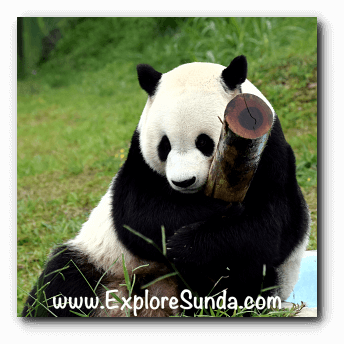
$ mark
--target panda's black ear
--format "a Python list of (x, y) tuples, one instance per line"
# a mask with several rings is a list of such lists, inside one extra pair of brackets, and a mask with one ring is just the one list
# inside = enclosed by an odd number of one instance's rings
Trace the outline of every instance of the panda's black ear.
[(139, 83), (142, 89), (146, 91), (150, 97), (153, 96), (160, 79), (162, 75), (162, 73), (156, 71), (154, 68), (147, 64), (141, 64), (137, 65), (137, 70)]
[(230, 90), (233, 90), (240, 86), (246, 79), (247, 75), (247, 61), (245, 56), (244, 55), (240, 55), (233, 59), (229, 66), (225, 69), (223, 70), (222, 74), (222, 78), (226, 85)]

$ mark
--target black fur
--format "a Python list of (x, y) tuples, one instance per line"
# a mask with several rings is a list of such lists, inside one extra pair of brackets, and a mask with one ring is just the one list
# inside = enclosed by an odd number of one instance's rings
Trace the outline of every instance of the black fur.
[(216, 290), (227, 288), (229, 295), (235, 296), (241, 303), (247, 295), (254, 297), (258, 295), (262, 285), (263, 267), (265, 263), (267, 274), (264, 281), (264, 287), (274, 286), (276, 282), (275, 268), (281, 264), (304, 237), (308, 227), (307, 207), (296, 180), (294, 154), (285, 139), (277, 117), (252, 183), (242, 204), (233, 204), (230, 208), (225, 202), (207, 197), (202, 194), (182, 194), (172, 189), (165, 178), (153, 171), (145, 162), (139, 149), (139, 133), (135, 130), (127, 160), (118, 174), (113, 187), (114, 194), (113, 199), (112, 215), (119, 238), (130, 251), (144, 259), (163, 261), (162, 255), (151, 245), (122, 226), (126, 225), (148, 237), (161, 247), (161, 226), (165, 227), (169, 259), (175, 264), (193, 290), (205, 297), (221, 276), (230, 276), (221, 280)]
[(215, 145), (214, 141), (207, 135), (205, 134), (200, 134), (197, 138), (195, 143), (197, 148), (206, 156), (209, 157), (213, 154)]
[[(86, 308), (84, 303), (80, 309), (73, 309), (68, 305), (63, 309), (54, 307), (52, 297), (57, 296), (61, 294), (62, 298), (62, 305), (64, 302), (63, 296), (69, 297), (76, 298), (79, 303), (80, 297), (94, 298), (95, 296), (92, 290), (95, 288), (104, 271), (97, 271), (94, 266), (88, 262), (85, 256), (80, 252), (74, 250), (66, 245), (63, 245), (53, 251), (52, 257), (47, 263), (44, 270), (39, 279), (36, 285), (30, 293), (22, 313), (22, 317), (54, 317), (54, 315), (60, 317), (75, 317), (79, 316), (71, 311), (82, 313), (89, 314), (91, 310)], [(102, 288), (100, 284), (97, 293)]]
[(227, 68), (223, 70), (222, 74), (222, 78), (227, 87), (231, 90), (235, 90), (238, 87), (246, 80), (247, 74), (247, 61), (245, 55), (235, 57)]
[(160, 160), (164, 162), (165, 161), (167, 160), (168, 155), (171, 150), (171, 145), (169, 140), (167, 136), (165, 135), (164, 135), (161, 140), (158, 146), (158, 155)]
[(147, 64), (141, 64), (137, 65), (137, 70), (139, 83), (142, 89), (146, 91), (149, 96), (151, 97), (153, 96), (155, 92), (159, 82), (162, 75), (162, 73), (156, 71), (154, 68)]

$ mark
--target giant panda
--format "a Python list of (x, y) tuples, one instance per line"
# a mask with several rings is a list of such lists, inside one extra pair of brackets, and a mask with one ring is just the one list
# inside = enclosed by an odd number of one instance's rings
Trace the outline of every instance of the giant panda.
[[(238, 56), (226, 67), (218, 64), (195, 62), (182, 65), (162, 75), (149, 65), (142, 64), (137, 66), (138, 80), (148, 99), (133, 135), (127, 159), (111, 183), (108, 190), (81, 229), (76, 237), (53, 250), (39, 279), (29, 296), (22, 314), (24, 316), (127, 316), (126, 307), (105, 307), (107, 292), (115, 290), (118, 299), (141, 297), (147, 301), (163, 297), (179, 301), (172, 304), (166, 303), (158, 307), (142, 307), (133, 316), (156, 317), (179, 315), (182, 311), (180, 293), (187, 287), (199, 298), (225, 291), (241, 305), (247, 296), (256, 297), (265, 289), (263, 296), (277, 295), (283, 300), (287, 299), (297, 281), (301, 258), (307, 244), (310, 224), (308, 208), (296, 180), (295, 159), (292, 149), (285, 139), (280, 122), (271, 105), (261, 92), (247, 79), (247, 61), (245, 56)], [(240, 93), (251, 93), (263, 99), (273, 112), (273, 126), (257, 170), (244, 200), (229, 207), (226, 202), (205, 196), (203, 190), (220, 135), (224, 111), (228, 102)], [(65, 308), (53, 306), (53, 297), (59, 295), (74, 299), (98, 297), (100, 301), (96, 309), (89, 309), (84, 305), (64, 304)], [(131, 290), (125, 285), (129, 278), (133, 282)], [(141, 287), (154, 281), (145, 290)], [(164, 254), (163, 238), (166, 242)], [(190, 315), (196, 310), (192, 306)]]

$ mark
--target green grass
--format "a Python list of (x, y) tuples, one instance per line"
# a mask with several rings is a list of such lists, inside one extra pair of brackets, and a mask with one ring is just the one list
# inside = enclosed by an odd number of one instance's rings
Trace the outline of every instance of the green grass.
[(65, 35), (49, 61), (37, 69), (36, 74), (18, 82), (17, 115), (17, 169), (18, 227), (17, 231), (18, 291), (18, 314), (22, 311), (24, 301), (40, 273), (45, 260), (50, 250), (55, 244), (63, 242), (74, 236), (107, 189), (112, 178), (126, 157), (131, 136), (137, 124), (147, 97), (138, 85), (135, 67), (137, 63), (149, 63), (163, 73), (182, 63), (196, 61), (214, 62), (227, 65), (235, 55), (246, 54), (249, 65), (248, 78), (257, 85), (273, 105), (281, 121), (286, 138), (293, 148), (297, 159), (297, 177), (310, 209), (313, 223), (309, 249), (317, 249), (317, 89), (316, 18), (221, 18), (157, 19), (101, 19), (89, 18), (80, 20), (65, 28)]

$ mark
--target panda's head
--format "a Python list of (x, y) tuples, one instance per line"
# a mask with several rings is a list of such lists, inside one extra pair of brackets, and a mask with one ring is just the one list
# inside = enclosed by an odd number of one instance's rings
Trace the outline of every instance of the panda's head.
[(146, 162), (153, 170), (166, 177), (170, 185), (173, 189), (183, 193), (194, 193), (202, 189), (206, 182), (210, 165), (214, 155), (220, 135), (225, 108), (230, 100), (239, 93), (241, 84), (245, 81), (247, 72), (247, 64), (245, 56), (239, 56), (232, 61), (228, 67), (210, 63), (191, 63), (180, 66), (165, 74), (161, 74), (148, 65), (137, 65), (139, 83), (149, 96), (138, 126), (141, 152)]

